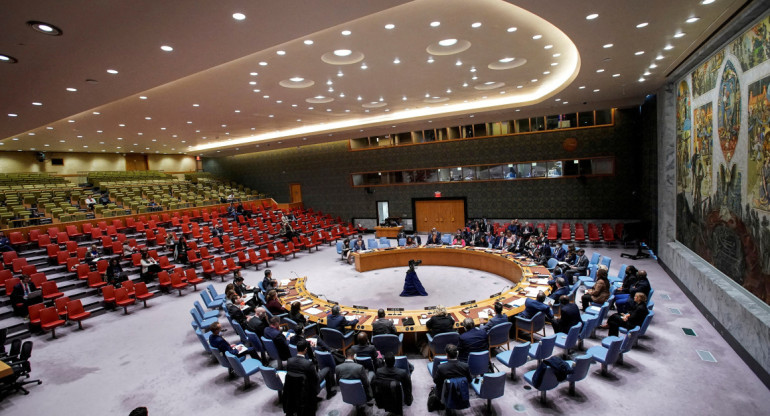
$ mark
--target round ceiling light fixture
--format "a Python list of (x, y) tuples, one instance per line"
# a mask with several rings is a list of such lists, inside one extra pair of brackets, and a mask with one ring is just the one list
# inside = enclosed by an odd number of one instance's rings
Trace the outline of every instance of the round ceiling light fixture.
[(521, 66), (527, 63), (527, 60), (523, 58), (506, 57), (498, 60), (497, 62), (493, 62), (487, 65), (488, 68), (494, 70), (504, 70), (516, 68)]
[(64, 33), (62, 30), (54, 25), (45, 22), (37, 21), (28, 21), (27, 24), (33, 29), (41, 33), (51, 36), (60, 36)]
[(430, 45), (425, 49), (429, 54), (434, 55), (443, 56), (455, 54), (465, 51), (471, 47), (471, 42), (461, 39), (450, 39), (445, 39)]
[(320, 95), (314, 97), (305, 99), (307, 103), (315, 104), (319, 104), (328, 103), (334, 101), (334, 97), (327, 97)]
[(291, 77), (293, 78), (279, 81), (279, 85), (286, 88), (291, 88), (295, 89), (300, 88), (307, 88), (312, 86), (316, 83), (314, 81), (300, 77)]
[(18, 62), (19, 61), (15, 58), (9, 55), (4, 54), (0, 54), (0, 62), (4, 63), (8, 63), (13, 64)]
[(339, 49), (332, 52), (325, 53), (321, 56), (321, 60), (326, 63), (332, 65), (345, 65), (354, 64), (362, 61), (365, 57), (363, 53), (361, 52), (344, 49)]

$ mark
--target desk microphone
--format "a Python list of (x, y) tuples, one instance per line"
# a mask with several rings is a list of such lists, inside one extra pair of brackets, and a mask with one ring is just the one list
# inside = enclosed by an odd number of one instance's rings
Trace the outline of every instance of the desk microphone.
[(317, 294), (318, 297), (322, 297), (325, 301), (326, 299), (326, 302), (330, 302), (327, 297), (323, 294)]
[(290, 272), (292, 273), (298, 278), (296, 279), (300, 279), (300, 277), (296, 272), (292, 271)]

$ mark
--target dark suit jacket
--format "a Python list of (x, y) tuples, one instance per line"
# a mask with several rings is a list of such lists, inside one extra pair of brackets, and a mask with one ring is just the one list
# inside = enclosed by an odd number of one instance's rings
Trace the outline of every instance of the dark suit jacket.
[(555, 255), (553, 256), (559, 261), (564, 261), (566, 257), (567, 253), (567, 251), (563, 249), (560, 245)]
[(344, 316), (340, 315), (328, 315), (326, 319), (327, 319), (326, 327), (329, 328), (338, 330), (344, 334), (345, 332), (345, 327), (349, 326), (354, 328), (358, 321), (359, 320), (347, 320)]
[(375, 379), (392, 380), (399, 381), (401, 384), (404, 397), (404, 403), (410, 406), (413, 400), (411, 380), (409, 373), (405, 370), (401, 368), (391, 367), (382, 367), (377, 370)]
[(631, 329), (637, 326), (641, 326), (644, 320), (649, 313), (649, 311), (646, 304), (638, 304), (633, 301), (629, 307), (629, 317), (623, 326), (629, 329)]
[(570, 289), (568, 286), (564, 286), (552, 292), (549, 296), (549, 298), (559, 301), (558, 300), (561, 295), (569, 295), (570, 291)]
[(238, 351), (231, 347), (231, 346), (221, 335), (216, 335), (212, 333), (209, 338), (209, 342), (211, 346), (219, 350), (223, 355), (225, 352), (229, 352), (237, 357)]
[(264, 337), (268, 339), (272, 340), (275, 345), (281, 360), (286, 360), (291, 357), (291, 353), (285, 336), (281, 332), (281, 331), (269, 326), (264, 330)]
[(441, 333), (450, 332), (455, 332), (454, 326), (455, 320), (449, 315), (444, 316), (433, 316), (426, 322), (426, 326), (430, 332), (431, 336), (434, 336)]
[(467, 362), (470, 352), (489, 351), (488, 337), (487, 332), (480, 328), (477, 327), (460, 335), (459, 346), (459, 355), (458, 360)]
[(384, 318), (375, 320), (372, 324), (372, 335), (393, 334), (397, 334), (395, 326), (391, 320), (386, 318)]
[(554, 331), (557, 332), (567, 333), (571, 327), (578, 323), (582, 322), (579, 308), (575, 303), (569, 303), (571, 304), (561, 306), (560, 319), (554, 320), (553, 325)]
[(577, 269), (580, 274), (584, 274), (590, 262), (590, 260), (587, 256), (583, 255), (583, 256), (578, 257), (575, 265)]
[(354, 352), (356, 356), (361, 357), (370, 357), (375, 368), (379, 367), (378, 358), (378, 352), (376, 348), (370, 344), (362, 346), (354, 345), (350, 347)]
[(320, 383), (317, 371), (312, 361), (306, 357), (298, 355), (287, 360), (287, 372), (296, 375), (304, 375), (306, 386), (314, 390), (317, 395), (320, 391)]
[(264, 335), (264, 331), (268, 326), (267, 322), (262, 320), (255, 315), (245, 323), (245, 329), (255, 333), (260, 337)]
[(508, 317), (503, 314), (499, 314), (501, 315), (496, 315), (489, 320), (485, 325), (484, 323), (484, 329), (485, 329), (487, 333), (496, 325), (509, 322)]
[(347, 360), (343, 363), (336, 366), (335, 371), (336, 380), (339, 385), (340, 379), (345, 379), (360, 380), (362, 383), (369, 399), (372, 397), (368, 374), (365, 368), (360, 364), (356, 363), (352, 361)]
[(543, 312), (546, 316), (546, 321), (553, 321), (553, 313), (550, 306), (531, 298), (527, 298), (525, 302), (525, 310), (517, 315), (525, 318), (530, 319), (539, 312)]
[[(12, 304), (23, 303), (24, 301), (24, 291), (23, 284), (20, 282), (14, 286), (11, 293), (10, 298)], [(38, 289), (34, 285), (31, 281), (28, 283), (30, 293)]]
[(436, 393), (438, 397), (441, 397), (442, 388), (445, 380), (458, 377), (463, 377), (467, 379), (470, 384), (471, 376), (468, 365), (464, 362), (456, 360), (450, 360), (439, 365), (437, 369), (434, 372), (433, 377), (436, 388)]
[(442, 244), (441, 240), (441, 236), (438, 232), (435, 236), (431, 234), (431, 235), (428, 236), (427, 242), (426, 244), (440, 245)]

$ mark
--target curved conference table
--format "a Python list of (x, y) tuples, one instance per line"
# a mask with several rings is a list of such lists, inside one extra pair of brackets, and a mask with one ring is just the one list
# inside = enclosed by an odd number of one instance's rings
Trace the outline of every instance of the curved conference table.
[[(468, 317), (473, 318), (477, 325), (483, 323), (494, 315), (493, 308), (494, 302), (500, 300), (504, 305), (504, 313), (509, 316), (523, 311), (525, 298), (530, 297), (534, 298), (538, 291), (551, 292), (547, 282), (550, 275), (546, 268), (531, 263), (529, 259), (517, 257), (510, 253), (502, 254), (498, 251), (475, 248), (457, 248), (450, 246), (425, 246), (417, 248), (396, 248), (376, 250), (354, 253), (356, 269), (360, 272), (392, 267), (406, 267), (410, 259), (423, 260), (422, 265), (436, 265), (477, 269), (496, 274), (510, 281), (511, 285), (507, 290), (490, 294), (488, 298), (478, 300), (472, 299), (455, 306), (447, 306), (447, 311), (455, 321), (455, 327), (460, 327), (463, 320)], [(398, 299), (393, 299), (390, 304), (374, 305), (340, 305), (342, 314), (348, 319), (359, 318), (356, 330), (371, 331), (373, 321), (377, 319), (377, 310), (381, 308), (386, 309), (387, 318), (394, 320), (397, 331), (419, 333), (428, 331), (425, 323), (432, 315), (432, 311), (435, 305), (426, 305), (424, 310), (404, 310), (398, 307)], [(326, 318), (335, 302), (321, 298), (306, 289), (307, 277), (282, 281), (281, 285), (288, 293), (279, 299), (288, 310), (293, 301), (300, 301), (303, 313), (310, 322), (325, 324)]]

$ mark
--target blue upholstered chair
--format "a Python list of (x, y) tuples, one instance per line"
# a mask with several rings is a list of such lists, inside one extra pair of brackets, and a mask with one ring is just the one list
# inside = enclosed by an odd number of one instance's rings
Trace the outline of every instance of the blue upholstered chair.
[[(318, 330), (318, 325), (314, 323), (308, 323), (304, 328), (303, 333), (305, 338), (309, 338), (317, 336)], [(288, 329), (296, 333), (297, 327), (297, 323), (293, 320), (287, 317), (289, 315), (281, 315), (281, 323), (287, 325)]]
[(194, 303), (195, 308), (196, 308), (203, 319), (216, 318), (219, 316), (219, 310), (216, 309), (207, 311), (204, 310), (200, 303), (196, 300)]
[(244, 389), (247, 389), (251, 385), (249, 377), (259, 371), (259, 366), (262, 364), (256, 359), (250, 358), (240, 361), (239, 358), (229, 352), (225, 352), (225, 356), (231, 367), (236, 375), (244, 378)]
[(376, 249), (378, 248), (378, 244), (376, 239), (372, 238), (368, 239), (367, 240), (367, 245), (366, 243), (367, 249)]
[(360, 380), (344, 379), (340, 379), (339, 384), (343, 402), (354, 406), (358, 411), (360, 406), (365, 406), (367, 402), (367, 396), (362, 383)]
[(483, 375), (483, 378), (474, 380), (471, 384), (471, 386), (478, 397), (487, 400), (487, 414), (491, 414), (491, 400), (504, 396), (505, 386), (505, 372), (498, 372), (496, 373), (487, 373)]
[(341, 258), (344, 258), (342, 257), (343, 249), (343, 242), (341, 241), (337, 241), (336, 243), (336, 247), (337, 253), (341, 255)]
[[(545, 316), (542, 312), (538, 312), (531, 318), (526, 318), (516, 315), (516, 326), (517, 328), (516, 339), (519, 340), (519, 331), (530, 333), (530, 342), (534, 342), (534, 333), (545, 337)], [(538, 333), (542, 330), (542, 334)], [(524, 341), (526, 340), (522, 339), (520, 340)]]
[(447, 361), (447, 356), (445, 355), (436, 355), (426, 364), (430, 375), (433, 377), (433, 373), (436, 368), (442, 363)]
[(548, 358), (552, 355), (555, 344), (556, 338), (556, 334), (549, 336), (541, 338), (539, 343), (531, 344), (529, 352), (529, 356), (533, 359), (537, 360), (539, 365), (544, 359)]
[[(632, 329), (627, 331), (623, 338), (618, 356), (617, 362), (618, 366), (623, 364), (623, 357), (624, 353), (629, 352), (635, 343), (637, 339), (640, 332), (640, 328), (641, 327), (637, 326)], [(609, 347), (610, 343), (605, 343), (603, 339), (602, 346)]]
[(375, 365), (371, 357), (369, 356), (356, 356), (358, 355), (354, 356), (354, 361), (359, 364), (360, 364), (369, 372), (373, 372), (376, 370)]
[(278, 373), (287, 373), (284, 371), (278, 371), (274, 368), (260, 365), (259, 368), (260, 372), (267, 387), (272, 390), (277, 391), (279, 400), (279, 403), (282, 399), (283, 387), (283, 383)]
[(263, 362), (267, 362), (266, 352), (267, 352), (259, 338), (257, 334), (248, 330), (244, 330), (248, 341), (248, 345), (256, 351), (258, 352)]
[(442, 244), (447, 245), (451, 245), (452, 243), (452, 235), (448, 234), (442, 234), (441, 236), (441, 240)]
[(208, 342), (205, 336), (200, 329), (195, 329), (195, 331), (196, 335), (207, 353), (212, 354), (211, 347)]
[(406, 356), (396, 356), (395, 367), (397, 368), (401, 368), (405, 370), (410, 374), (412, 373), (413, 368), (409, 362)]
[(195, 308), (191, 308), (190, 312), (193, 318), (195, 324), (198, 328), (203, 329), (207, 329), (214, 323), (219, 320), (216, 318), (203, 319)]
[(206, 288), (210, 295), (213, 300), (221, 300), (224, 302), (226, 295), (224, 294), (219, 294), (216, 290), (213, 284), (209, 284)]
[[(654, 311), (651, 310), (645, 318), (643, 322), (640, 327), (640, 330), (634, 344), (635, 347), (638, 343), (638, 339), (645, 335), (646, 331), (649, 326), (654, 315)], [(621, 333), (625, 333), (629, 330), (623, 327), (620, 327), (619, 330)]]
[(584, 342), (585, 338), (590, 338), (595, 330), (599, 325), (599, 321), (600, 317), (597, 315), (586, 315), (586, 317), (583, 321), (583, 326), (578, 336), (578, 348), (582, 350)]
[(277, 364), (276, 368), (283, 369), (283, 363), (278, 352), (276, 347), (272, 340), (264, 337), (260, 339), (268, 355), (271, 360), (276, 360)]
[(329, 328), (321, 328), (321, 336), (324, 341), (330, 348), (334, 348), (343, 350), (343, 352), (348, 348), (353, 345), (355, 332), (351, 331), (343, 335), (343, 333), (335, 329)]
[(587, 377), (590, 366), (594, 361), (592, 355), (586, 354), (575, 358), (574, 362), (570, 361), (568, 362), (572, 366), (573, 372), (567, 375), (566, 379), (569, 383), (569, 394), (574, 396), (575, 389), (575, 383), (584, 379)]
[(555, 375), (553, 367), (547, 366), (543, 374), (540, 386), (535, 387), (533, 381), (533, 377), (536, 370), (529, 371), (523, 375), (525, 381), (531, 385), (540, 392), (540, 402), (545, 405), (546, 401), (546, 392), (557, 387), (559, 383)]
[(427, 333), (427, 338), (429, 343), (430, 353), (431, 357), (435, 355), (444, 353), (446, 345), (450, 344), (459, 345), (459, 334), (456, 332), (439, 333), (434, 337)]
[(404, 335), (403, 333), (399, 334), (400, 335), (386, 334), (376, 335), (372, 337), (372, 343), (379, 352), (384, 356), (387, 352), (391, 352), (397, 356), (401, 354), (402, 348), (402, 343)]
[(229, 362), (226, 358), (220, 351), (215, 348), (211, 347), (211, 351), (213, 356), (214, 356), (221, 366), (227, 369), (230, 376), (234, 374), (233, 368), (232, 367)]
[(512, 326), (512, 322), (507, 322), (498, 324), (493, 327), (489, 330), (488, 337), (488, 342), (491, 349), (499, 347), (506, 344), (506, 349), (510, 349), (510, 337), (509, 339), (510, 330)]
[(479, 352), (473, 352), (469, 353), (468, 362), (469, 369), (472, 376), (475, 377), (482, 375), (488, 371), (490, 362), (489, 357), (489, 351), (481, 351)]
[(224, 303), (224, 299), (214, 300), (212, 299), (208, 291), (201, 291), (201, 297), (203, 301), (207, 308), (211, 310), (218, 309), (222, 307)]
[(599, 346), (593, 346), (587, 350), (587, 354), (592, 355), (594, 359), (602, 364), (602, 374), (606, 376), (608, 367), (616, 362), (619, 356), (623, 338), (612, 336), (607, 336), (602, 342), (603, 345)]
[(521, 344), (516, 345), (511, 349), (502, 352), (496, 355), (496, 359), (505, 366), (511, 368), (511, 379), (515, 379), (516, 368), (523, 365), (527, 362), (530, 348), (530, 342), (526, 342)]
[(401, 247), (405, 246), (406, 244), (406, 238), (399, 238), (398, 241), (398, 246)]
[(315, 350), (314, 354), (318, 363), (319, 369), (329, 368), (332, 373), (334, 373), (336, 368), (336, 363), (330, 352)]
[(556, 258), (551, 257), (553, 258), (549, 258), (549, 259), (546, 266), (549, 271), (553, 272), (553, 271), (558, 264), (558, 260), (556, 260)]
[(390, 248), (391, 246), (390, 240), (384, 237), (382, 237), (378, 243), (378, 247), (381, 248)]
[(610, 276), (608, 277), (611, 284), (612, 285), (620, 285), (625, 277), (625, 273), (627, 266), (626, 264), (622, 264), (620, 267), (616, 276)]
[(555, 334), (556, 338), (555, 345), (560, 348), (564, 350), (563, 354), (565, 358), (570, 354), (570, 350), (576, 347), (578, 342), (578, 338), (583, 325), (581, 321), (569, 329), (568, 333), (559, 333)]

